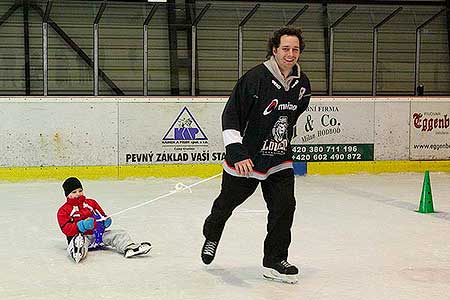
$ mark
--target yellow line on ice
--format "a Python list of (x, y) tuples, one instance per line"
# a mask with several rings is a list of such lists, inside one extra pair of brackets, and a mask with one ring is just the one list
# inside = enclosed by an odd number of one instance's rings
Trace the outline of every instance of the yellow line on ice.
[(164, 178), (179, 177), (194, 177), (207, 178), (222, 171), (222, 164), (162, 164), (160, 165), (119, 166), (68, 166), (46, 167), (26, 167), (0, 168), (0, 181), (16, 181), (39, 180), (47, 180), (51, 179), (58, 180), (63, 180), (68, 177), (73, 176), (83, 179), (117, 179), (151, 177), (160, 177)]
[[(0, 181), (54, 180), (63, 180), (68, 177), (74, 176), (84, 179), (117, 179), (134, 178), (157, 177), (162, 178), (185, 177), (192, 177), (207, 178), (222, 171), (222, 164), (162, 164), (160, 165), (113, 166), (67, 166), (45, 167), (24, 167), (0, 168)], [(309, 162), (307, 165), (307, 175), (314, 175), (343, 174), (370, 173), (421, 172), (428, 170), (432, 172), (450, 172), (450, 161), (365, 161), (363, 162)]]

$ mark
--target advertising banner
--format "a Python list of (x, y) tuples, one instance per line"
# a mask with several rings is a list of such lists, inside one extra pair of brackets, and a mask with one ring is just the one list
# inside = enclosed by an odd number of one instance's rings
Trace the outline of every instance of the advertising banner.
[(119, 161), (121, 165), (156, 164), (174, 163), (178, 164), (197, 163), (222, 163), (224, 156), (224, 150), (220, 118), (224, 103), (213, 102), (209, 103), (121, 103), (119, 117), (120, 121), (119, 144), (120, 154)]
[(309, 107), (300, 117), (296, 127), (296, 134), (292, 141), (293, 149), (294, 161), (354, 161), (373, 160), (374, 146), (374, 102), (369, 99), (358, 99), (352, 98), (351, 100), (338, 98), (332, 99), (313, 99)]
[(450, 103), (447, 101), (441, 101), (430, 98), (411, 102), (410, 141), (410, 160), (450, 160)]

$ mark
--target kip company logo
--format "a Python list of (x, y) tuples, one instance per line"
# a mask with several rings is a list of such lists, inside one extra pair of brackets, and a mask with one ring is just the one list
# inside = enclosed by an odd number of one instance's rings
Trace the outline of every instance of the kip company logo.
[(164, 136), (162, 140), (163, 144), (176, 145), (188, 145), (193, 146), (198, 145), (202, 145), (204, 146), (208, 144), (208, 139), (206, 135), (203, 131), (194, 117), (187, 107), (184, 107), (177, 116), (168, 130)]

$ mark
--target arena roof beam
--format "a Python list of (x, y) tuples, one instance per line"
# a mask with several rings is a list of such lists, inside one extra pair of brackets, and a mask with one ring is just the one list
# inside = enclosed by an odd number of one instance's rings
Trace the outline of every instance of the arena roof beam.
[(426, 26), (443, 13), (447, 11), (447, 7), (438, 12), (428, 19), (426, 21), (416, 28), (416, 45), (415, 66), (415, 71), (414, 75), (415, 78), (414, 93), (417, 97), (418, 94), (418, 90), (417, 89), (419, 85), (420, 73), (420, 61), (421, 39), (421, 34), (424, 27)]
[(448, 39), (448, 46), (449, 56), (450, 54), (450, 0), (447, 0), (446, 2), (447, 14), (446, 12), (447, 18), (447, 23)]
[(20, 6), (19, 4), (15, 3), (0, 17), (0, 26), (8, 20), (10, 16), (14, 14), (14, 13)]
[(177, 15), (177, 10), (181, 15), (182, 11), (177, 9), (175, 0), (169, 0), (166, 6), (167, 12), (168, 31), (169, 45), (169, 54), (170, 76), (170, 85), (171, 95), (179, 95), (180, 93), (179, 75), (180, 71), (180, 59), (178, 55), (178, 38), (179, 36), (178, 31), (186, 29), (176, 24), (178, 22)]
[(94, 56), (94, 96), (98, 96), (99, 94), (99, 24), (102, 16), (106, 8), (107, 2), (107, 0), (104, 0), (101, 5), (98, 11), (95, 19), (93, 25), (93, 39), (94, 50), (93, 48)]
[(377, 82), (377, 66), (378, 44), (378, 29), (390, 20), (400, 12), (403, 8), (399, 7), (380, 22), (376, 25), (374, 26), (373, 31), (373, 42), (372, 63), (372, 96), (376, 96)]
[(238, 78), (242, 78), (241, 77), (243, 73), (243, 27), (250, 19), (256, 12), (257, 10), (260, 6), (260, 4), (256, 4), (253, 8), (242, 20), (239, 24), (238, 29)]
[(309, 8), (309, 5), (305, 5), (302, 9), (298, 11), (296, 15), (289, 20), (286, 24), (286, 26), (290, 26), (295, 23), (298, 18)]
[[(68, 45), (70, 47), (93, 69), (94, 64), (90, 57), (63, 31), (49, 16), (48, 23), (52, 28)], [(124, 95), (123, 91), (99, 68), (99, 75), (106, 84), (112, 89), (115, 94), (120, 96)], [(31, 4), (31, 7), (36, 10), (41, 17), (44, 18), (44, 11), (38, 5)]]
[(201, 19), (205, 14), (212, 4), (208, 3), (203, 8), (199, 14), (194, 20), (192, 24), (191, 33), (191, 46), (192, 44), (191, 51), (191, 94), (192, 96), (196, 96), (198, 94), (197, 89), (198, 91), (197, 75), (198, 72), (197, 67), (197, 27)]
[(159, 6), (159, 3), (153, 5), (143, 24), (143, 78), (143, 95), (146, 96), (148, 95), (148, 26), (151, 20)]
[(43, 19), (42, 27), (43, 57), (43, 95), (46, 96), (48, 95), (48, 21), (51, 9), (52, 9), (53, 2), (52, 0), (48, 0), (44, 14)]
[(348, 10), (330, 26), (329, 47), (329, 61), (328, 82), (328, 95), (333, 95), (333, 70), (334, 58), (333, 60), (334, 52), (334, 32), (336, 27), (346, 18), (358, 7), (354, 6), (353, 6)]
[(330, 51), (329, 36), (329, 28), (330, 20), (328, 12), (328, 6), (326, 1), (324, 1), (321, 6), (321, 18), (323, 31), (324, 51), (325, 70), (324, 70), (326, 77), (326, 93), (328, 94), (329, 90), (330, 90), (328, 77), (329, 79), (329, 68), (330, 64), (329, 55)]
[(23, 16), (24, 38), (24, 49), (25, 69), (24, 67), (25, 75), (25, 91), (26, 95), (30, 95), (31, 93), (31, 75), (30, 60), (30, 56), (29, 23), (29, 10), (30, 6), (28, 1), (24, 1), (22, 5), (23, 12)]
[[(441, 6), (445, 5), (448, 0), (434, 1), (419, 1), (398, 1), (382, 0), (280, 0), (261, 0), (257, 1), (253, 0), (213, 0), (216, 2), (222, 2), (220, 1), (228, 2), (232, 2), (269, 3), (273, 2), (278, 3), (297, 3), (320, 4), (337, 4), (360, 5), (374, 5), (407, 6), (413, 5), (414, 6)], [(134, 1), (136, 0), (129, 0)]]

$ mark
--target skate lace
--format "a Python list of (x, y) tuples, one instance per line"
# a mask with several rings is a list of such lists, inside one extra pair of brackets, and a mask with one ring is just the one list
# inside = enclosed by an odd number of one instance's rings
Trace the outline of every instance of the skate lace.
[(203, 253), (212, 256), (214, 256), (215, 250), (216, 248), (218, 243), (216, 242), (210, 241), (206, 241)]
[(285, 260), (283, 260), (279, 263), (285, 268), (288, 268), (292, 266), (292, 265)]

